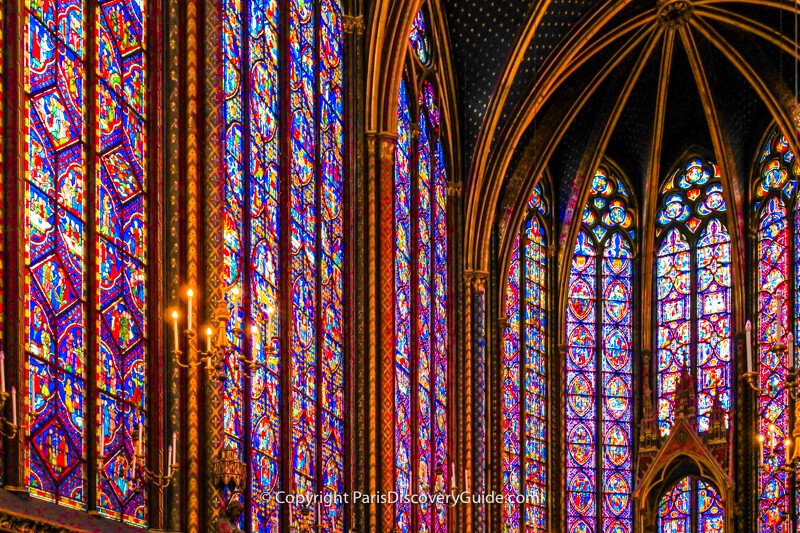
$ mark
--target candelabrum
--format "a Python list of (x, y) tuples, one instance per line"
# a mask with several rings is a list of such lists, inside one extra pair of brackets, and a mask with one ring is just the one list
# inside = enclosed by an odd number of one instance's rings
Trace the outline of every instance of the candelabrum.
[(5, 356), (3, 351), (0, 351), (0, 412), (4, 412), (6, 406), (10, 400), (11, 408), (11, 420), (4, 416), (0, 416), (0, 435), (8, 439), (13, 439), (18, 436), (19, 428), (17, 414), (17, 392), (15, 387), (11, 387), (10, 392), (7, 392), (5, 378)]
[[(235, 338), (241, 338), (243, 331), (239, 318), (240, 300), (240, 293), (237, 287), (231, 291), (231, 298), (233, 305), (232, 313), (225, 308), (219, 309), (214, 313), (211, 326), (205, 328), (205, 349), (199, 351), (200, 356), (196, 362), (183, 362), (182, 358), (184, 354), (180, 347), (179, 326), (179, 314), (177, 310), (172, 310), (171, 317), (173, 326), (174, 346), (173, 354), (177, 365), (182, 368), (191, 368), (202, 365), (208, 371), (210, 376), (217, 375), (221, 380), (224, 376), (221, 370), (223, 361), (233, 358), (245, 366), (245, 376), (249, 377), (254, 369), (265, 366), (267, 362), (246, 358), (229, 343), (228, 334), (229, 329)], [(267, 355), (274, 355), (277, 351), (275, 347), (277, 340), (275, 333), (275, 307), (271, 305), (267, 308), (267, 330), (264, 338), (265, 344), (262, 351)], [(184, 332), (188, 339), (193, 339), (198, 335), (193, 328), (192, 304), (194, 295), (190, 288), (187, 292), (188, 305), (187, 310), (187, 326)], [(259, 342), (261, 331), (254, 324), (251, 328), (251, 342), (254, 347)]]
[[(791, 332), (786, 336), (786, 343), (782, 342), (783, 332), (779, 322), (769, 350), (778, 360), (786, 357), (787, 369), (785, 376), (781, 381), (770, 383), (766, 385), (760, 383), (758, 371), (754, 371), (754, 365), (752, 349), (752, 325), (749, 320), (746, 325), (745, 334), (747, 372), (741, 376), (745, 383), (759, 395), (768, 393), (772, 396), (785, 390), (791, 398), (797, 400), (800, 395), (800, 371), (794, 367), (794, 338)], [(789, 473), (792, 479), (800, 469), (800, 417), (795, 422), (792, 432), (792, 436), (786, 435), (774, 424), (768, 425), (765, 432), (757, 435), (759, 462), (759, 469), (766, 469), (768, 464), (774, 462), (779, 453), (779, 449), (782, 444), (784, 463), (779, 469)], [(778, 299), (776, 316), (780, 317), (782, 302)]]
[(100, 452), (97, 457), (97, 470), (103, 478), (111, 481), (123, 479), (131, 485), (130, 489), (135, 492), (143, 489), (145, 484), (150, 484), (161, 490), (166, 489), (176, 478), (178, 468), (177, 451), (177, 433), (172, 433), (172, 442), (168, 449), (166, 470), (160, 471), (152, 470), (146, 466), (146, 458), (143, 448), (143, 424), (138, 424), (137, 432), (138, 440), (132, 463), (127, 469), (119, 462), (117, 470), (110, 476), (106, 470), (106, 451), (105, 434), (101, 431)]

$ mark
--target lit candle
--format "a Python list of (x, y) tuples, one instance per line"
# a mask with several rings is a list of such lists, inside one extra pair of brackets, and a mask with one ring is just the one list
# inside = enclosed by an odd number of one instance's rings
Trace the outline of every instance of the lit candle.
[(187, 290), (188, 303), (187, 310), (187, 330), (192, 331), (192, 319), (193, 297), (193, 291), (191, 288)]
[(747, 368), (747, 372), (750, 373), (753, 371), (752, 341), (752, 324), (749, 319), (746, 323), (745, 332), (746, 356)]
[(257, 344), (257, 338), (259, 331), (257, 327), (258, 326), (252, 325), (251, 328), (251, 344), (254, 348)]
[(232, 292), (233, 309), (232, 318), (235, 324), (238, 320), (239, 316), (239, 291), (238, 287), (233, 287)]
[(102, 457), (104, 456), (105, 444), (105, 431), (101, 428), (99, 451), (100, 456)]
[(11, 391), (12, 413), (12, 423), (15, 427), (17, 424), (17, 399), (16, 388), (12, 386)]
[(171, 316), (173, 321), (174, 339), (174, 346), (175, 350), (179, 350), (179, 339), (178, 318), (178, 314), (177, 310), (173, 310)]
[(207, 327), (206, 330), (206, 351), (209, 355), (211, 352), (211, 342), (212, 334), (213, 332), (211, 327)]
[(6, 392), (5, 369), (5, 357), (4, 352), (0, 349), (0, 392), (4, 393)]
[(454, 493), (455, 492), (456, 488), (456, 477), (454, 474), (454, 463), (451, 462), (450, 467), (450, 472), (449, 470), (451, 485), (451, 489)]
[(269, 304), (266, 311), (267, 313), (267, 339), (270, 343), (275, 333), (273, 319), (275, 311), (275, 307), (271, 304)]
[(785, 450), (785, 462), (790, 464), (791, 460), (791, 455), (790, 450), (792, 442), (791, 440), (787, 438), (784, 442)]
[(172, 442), (171, 449), (173, 450), (173, 454), (171, 464), (176, 464), (177, 460), (177, 433), (173, 431), (172, 438)]
[(167, 461), (168, 465), (167, 466), (171, 468), (172, 464), (174, 464), (172, 459), (173, 453), (173, 448), (171, 444), (168, 449), (168, 456)]
[(763, 435), (759, 434), (758, 436), (759, 448), (759, 465), (762, 466), (764, 465), (764, 440), (765, 440)]

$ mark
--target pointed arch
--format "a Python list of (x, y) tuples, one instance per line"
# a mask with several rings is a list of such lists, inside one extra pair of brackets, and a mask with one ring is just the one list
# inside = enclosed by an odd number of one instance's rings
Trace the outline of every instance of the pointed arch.
[(696, 376), (698, 421), (699, 432), (707, 431), (712, 404), (719, 401), (725, 413), (727, 426), (732, 394), (732, 308), (731, 239), (727, 224), (727, 208), (719, 167), (696, 153), (687, 156), (660, 186), (655, 231), (656, 241), (655, 298), (657, 332), (655, 365), (659, 428), (662, 436), (669, 434), (673, 423), (674, 396), (682, 370), (685, 366)]
[(787, 390), (768, 386), (785, 380), (796, 361), (789, 361), (781, 347), (790, 343), (789, 333), (794, 332), (795, 344), (800, 336), (800, 262), (796, 259), (800, 247), (800, 212), (797, 200), (797, 192), (800, 174), (794, 152), (790, 148), (787, 140), (773, 125), (763, 139), (755, 159), (751, 184), (751, 218), (755, 231), (755, 282), (757, 298), (755, 308), (755, 337), (759, 382), (763, 390), (758, 396), (757, 432), (775, 445), (775, 453), (764, 456), (764, 465), (758, 470), (758, 516), (759, 532), (778, 533), (793, 530), (792, 509), (797, 507), (790, 494), (798, 482), (781, 469), (785, 464), (785, 440), (790, 439), (793, 425), (798, 416), (797, 406), (793, 412)]
[[(550, 202), (541, 183), (532, 191), (527, 203), (527, 213), (522, 227), (516, 234), (506, 278), (504, 312), (507, 321), (502, 333), (503, 337), (502, 369), (501, 458), (503, 474), (502, 493), (508, 498), (502, 506), (502, 532), (545, 531), (549, 525), (547, 513), (549, 498), (547, 493), (549, 464), (547, 451), (548, 435), (548, 394), (547, 357), (549, 346), (549, 257), (548, 250)], [(519, 504), (513, 499), (521, 493), (532, 499)]]
[(633, 283), (635, 227), (634, 202), (630, 188), (616, 168), (606, 162), (595, 172), (587, 202), (583, 207), (581, 224), (572, 257), (566, 301), (565, 420), (565, 444), (566, 528), (587, 531), (632, 531), (633, 447)]

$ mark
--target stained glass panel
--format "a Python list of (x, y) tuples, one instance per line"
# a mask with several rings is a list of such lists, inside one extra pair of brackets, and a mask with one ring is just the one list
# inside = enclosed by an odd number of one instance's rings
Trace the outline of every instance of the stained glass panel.
[(546, 343), (548, 323), (546, 303), (547, 283), (546, 276), (547, 266), (546, 243), (544, 231), (537, 217), (532, 215), (524, 226), (524, 301), (521, 305), (524, 309), (525, 346), (524, 359), (524, 468), (524, 493), (531, 498), (524, 506), (525, 531), (536, 532), (545, 532), (547, 524), (547, 406)]
[[(503, 331), (502, 390), (503, 399), (502, 414), (503, 425), (502, 430), (502, 453), (503, 491), (504, 495), (516, 495), (521, 493), (520, 446), (521, 431), (520, 354), (521, 342), (520, 319), (520, 276), (521, 270), (519, 254), (521, 237), (517, 235), (514, 241), (507, 279), (505, 297), (505, 314), (507, 323)], [(503, 502), (503, 531), (511, 533), (519, 531), (520, 519), (520, 509), (515, 500)]]
[(611, 531), (632, 532), (632, 437), (633, 390), (632, 377), (633, 318), (633, 254), (630, 240), (634, 238), (633, 215), (628, 190), (620, 179), (607, 169), (600, 167), (593, 177), (590, 195), (582, 214), (583, 223), (573, 255), (567, 304), (566, 417), (566, 459), (567, 529), (591, 532)]
[(730, 406), (731, 375), (731, 252), (730, 237), (724, 222), (726, 207), (718, 166), (693, 156), (663, 186), (656, 231), (660, 239), (656, 256), (656, 286), (658, 330), (656, 361), (659, 429), (662, 436), (668, 434), (674, 422), (675, 393), (682, 370), (685, 366), (696, 379), (698, 429), (705, 432), (709, 426), (709, 417), (713, 404), (719, 403), (727, 419)]
[[(23, 129), (25, 137), (25, 278), (27, 386), (27, 408), (29, 416), (29, 434), (25, 457), (29, 490), (32, 495), (71, 507), (84, 508), (86, 504), (86, 378), (86, 341), (85, 337), (87, 304), (86, 217), (86, 99), (85, 14), (81, 2), (65, 2), (46, 10), (38, 3), (28, 6), (24, 35), (25, 48)], [(70, 22), (59, 26), (58, 21)]]
[(722, 533), (724, 529), (724, 508), (719, 493), (713, 485), (692, 477), (685, 477), (676, 483), (661, 497), (658, 508), (657, 521), (657, 533)]
[(420, 9), (417, 13), (412, 23), (412, 28), (410, 34), (410, 45), (421, 62), (426, 63), (428, 62), (430, 53), (428, 37), (425, 19), (423, 12)]
[(250, 489), (254, 495), (250, 514), (253, 531), (269, 531), (278, 527), (279, 507), (273, 499), (257, 498), (259, 494), (276, 489), (280, 480), (280, 462), (284, 456), (280, 451), (281, 402), (281, 346), (269, 336), (271, 329), (277, 337), (280, 331), (275, 301), (279, 301), (280, 251), (279, 247), (280, 223), (279, 193), (280, 183), (279, 165), (280, 143), (278, 135), (279, 100), (278, 94), (279, 24), (278, 0), (249, 0), (247, 4), (248, 71), (250, 79), (247, 97), (248, 115), (249, 181), (249, 259), (250, 322), (259, 329), (251, 338), (251, 358), (264, 365), (255, 369), (249, 390), (250, 418), (248, 431), (250, 436)]
[(579, 233), (573, 255), (568, 288), (567, 315), (566, 394), (566, 522), (568, 530), (595, 532), (597, 525), (597, 487), (596, 452), (598, 423), (596, 399), (597, 347), (597, 299), (596, 272), (597, 254), (590, 234), (583, 230)]
[(794, 324), (796, 334), (800, 333), (796, 318), (800, 313), (800, 301), (795, 300), (795, 312), (791, 314), (789, 304), (792, 287), (797, 291), (797, 281), (800, 277), (800, 262), (792, 260), (800, 242), (790, 206), (795, 202), (797, 171), (793, 153), (784, 137), (773, 132), (764, 145), (760, 162), (760, 172), (755, 181), (754, 208), (758, 221), (757, 246), (758, 269), (757, 278), (758, 300), (756, 330), (759, 380), (763, 390), (759, 395), (758, 404), (759, 408), (758, 433), (775, 439), (775, 453), (764, 455), (764, 465), (759, 470), (759, 531), (767, 533), (785, 533), (791, 530), (790, 523), (782, 518), (790, 511), (791, 477), (781, 468), (785, 465), (784, 439), (791, 436), (791, 425), (788, 392), (778, 385), (785, 380), (794, 362), (788, 361), (785, 355), (771, 350), (776, 341), (787, 342), (786, 336)]
[[(321, 255), (320, 297), (322, 313), (320, 318), (321, 344), (321, 379), (320, 404), (322, 416), (321, 439), (321, 468), (322, 492), (330, 496), (344, 493), (344, 303), (343, 267), (344, 259), (344, 173), (342, 156), (344, 144), (342, 6), (339, 0), (322, 0), (320, 11), (320, 105)], [(323, 505), (322, 528), (324, 532), (344, 531), (344, 508), (339, 498), (329, 505)]]
[[(249, 528), (254, 531), (277, 531), (281, 512), (275, 500), (262, 496), (288, 486), (293, 493), (330, 495), (344, 492), (344, 287), (343, 283), (344, 173), (342, 6), (338, 0), (309, 2), (302, 0), (222, 0), (223, 30), (223, 68), (226, 178), (225, 185), (225, 271), (229, 306), (240, 311), (231, 324), (241, 324), (245, 316), (252, 327), (247, 340), (231, 337), (236, 353), (259, 362), (246, 387), (242, 366), (235, 356), (225, 363), (224, 407), (227, 442), (250, 460)], [(344, 530), (344, 513), (340, 503), (326, 503), (317, 509), (296, 505), (291, 508), (294, 525), (328, 532)], [(286, 69), (288, 99), (282, 100), (281, 69)], [(281, 435), (290, 434), (291, 449), (281, 449)], [(280, 479), (284, 464), (290, 464), (291, 480)], [(289, 394), (290, 411), (282, 412), (282, 394)], [(286, 124), (288, 139), (279, 135), (281, 120)], [(289, 390), (281, 390), (281, 382), (288, 372)], [(284, 23), (288, 38), (283, 42), (279, 36)], [(282, 159), (286, 161), (287, 175), (281, 176)], [(288, 317), (288, 324), (280, 324), (280, 316)], [(280, 295), (285, 282), (289, 294)], [(240, 298), (247, 286), (248, 298)], [(284, 334), (288, 344), (280, 346)]]
[[(406, 83), (403, 79), (400, 86), (397, 112), (398, 126), (398, 138), (395, 153), (394, 185), (395, 241), (395, 325), (395, 481), (397, 493), (411, 494), (411, 419), (412, 415), (410, 362), (411, 356), (411, 178), (410, 174), (411, 140), (411, 121)], [(411, 524), (411, 505), (400, 501), (396, 508), (396, 526), (402, 533), (409, 532)]]
[(108, 0), (99, 2), (96, 8), (97, 83), (95, 87), (97, 115), (96, 180), (98, 254), (96, 267), (99, 271), (99, 294), (95, 305), (99, 316), (99, 350), (97, 380), (99, 395), (97, 414), (104, 447), (97, 450), (105, 459), (102, 466), (103, 476), (98, 479), (98, 510), (105, 515), (138, 525), (146, 525), (145, 493), (135, 488), (128, 480), (126, 474), (131, 468), (138, 444), (133, 437), (138, 426), (146, 426), (146, 294), (147, 230), (146, 127), (145, 31), (146, 7), (142, 0), (130, 2)]

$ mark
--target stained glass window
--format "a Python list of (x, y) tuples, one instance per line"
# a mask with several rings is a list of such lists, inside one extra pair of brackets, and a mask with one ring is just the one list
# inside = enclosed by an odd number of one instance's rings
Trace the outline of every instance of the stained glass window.
[[(81, 2), (31, 3), (26, 13), (24, 78), (25, 190), (25, 276), (26, 318), (27, 408), (30, 418), (28, 445), (25, 456), (30, 494), (76, 508), (96, 507), (100, 513), (138, 526), (147, 524), (145, 494), (126, 480), (137, 444), (132, 436), (139, 425), (147, 423), (146, 398), (147, 353), (146, 302), (147, 242), (147, 106), (145, 2), (98, 1), (90, 17)], [(104, 459), (95, 480), (88, 479), (86, 461), (89, 448)], [(88, 101), (87, 72), (91, 67), (97, 74), (92, 91), (95, 99)], [(87, 367), (87, 350), (97, 351), (97, 368)], [(93, 35), (95, 55), (87, 57), (86, 34)], [(85, 394), (90, 380), (96, 384), (98, 397), (89, 399)], [(96, 421), (97, 435), (87, 435), (87, 417)], [(97, 343), (87, 346), (90, 308), (93, 316), (91, 336)], [(96, 486), (97, 501), (88, 502), (89, 482)], [(96, 132), (88, 146), (88, 128)]]
[[(449, 490), (450, 469), (449, 452), (448, 395), (450, 342), (448, 336), (449, 318), (447, 192), (447, 178), (444, 145), (441, 135), (441, 116), (433, 83), (425, 81), (418, 97), (413, 101), (415, 84), (405, 79), (401, 83), (398, 96), (397, 116), (398, 124), (394, 174), (394, 220), (395, 236), (394, 259), (395, 405), (395, 488), (401, 494), (425, 494), (444, 493)], [(448, 508), (425, 501), (415, 506), (402, 501), (395, 506), (397, 531), (410, 532), (415, 525), (416, 531), (442, 533), (447, 531)], [(421, 11), (415, 20), (410, 39), (411, 46), (424, 62), (428, 53), (428, 36)], [(418, 101), (416, 116), (412, 114), (411, 104)]]
[(667, 435), (672, 427), (676, 387), (683, 368), (687, 367), (696, 378), (697, 406), (697, 421), (699, 432), (709, 428), (709, 416), (714, 402), (719, 402), (727, 418), (730, 406), (731, 322), (731, 241), (725, 222), (726, 208), (718, 166), (694, 156), (669, 178), (662, 188), (656, 231), (658, 242), (656, 257), (656, 305), (658, 329), (656, 362), (657, 374), (658, 419), (661, 435)]
[[(273, 531), (280, 519), (280, 510), (274, 499), (261, 496), (277, 490), (326, 495), (343, 492), (344, 458), (343, 253), (343, 122), (342, 5), (336, 0), (301, 1), (297, 0), (223, 0), (221, 5), (223, 25), (222, 44), (224, 140), (226, 169), (224, 222), (225, 278), (229, 306), (240, 314), (230, 323), (228, 335), (237, 353), (224, 363), (224, 428), (227, 445), (232, 446), (251, 469), (246, 530)], [(323, 532), (344, 530), (344, 510), (338, 502), (319, 507), (293, 506), (291, 519), (297, 527), (319, 527)], [(260, 362), (250, 381), (245, 378), (238, 355)], [(286, 99), (282, 100), (281, 70), (287, 68)], [(290, 464), (290, 479), (280, 478), (283, 464)], [(282, 394), (289, 394), (289, 411), (282, 411)], [(285, 21), (288, 37), (284, 43), (278, 35)], [(281, 380), (288, 373), (289, 390), (281, 390)], [(248, 335), (237, 335), (233, 323), (247, 331)], [(281, 446), (283, 434), (289, 434), (288, 447)], [(288, 324), (280, 324), (279, 316), (288, 318)], [(278, 134), (283, 126), (287, 131), (286, 138)]]
[(788, 372), (797, 362), (788, 361), (786, 353), (771, 351), (777, 342), (785, 345), (788, 341), (787, 335), (795, 328), (795, 339), (800, 332), (797, 307), (791, 312), (790, 300), (793, 291), (797, 299), (800, 262), (795, 259), (800, 243), (800, 219), (796, 201), (796, 191), (800, 170), (786, 139), (775, 132), (769, 136), (762, 150), (753, 191), (753, 212), (757, 225), (757, 245), (756, 252), (758, 261), (757, 280), (758, 298), (756, 332), (759, 377), (762, 390), (758, 400), (759, 411), (758, 432), (774, 440), (776, 453), (764, 455), (764, 466), (759, 469), (759, 532), (784, 533), (792, 530), (791, 521), (782, 520), (790, 511), (791, 488), (794, 482), (782, 468), (785, 464), (784, 438), (790, 438), (793, 422), (788, 391), (779, 386), (788, 376)]
[(688, 475), (677, 482), (663, 494), (659, 502), (657, 516), (657, 533), (722, 533), (724, 529), (724, 509), (720, 495), (716, 488), (712, 484)]
[[(503, 333), (503, 363), (502, 367), (503, 419), (502, 447), (503, 493), (508, 498), (503, 505), (503, 532), (543, 532), (547, 530), (547, 387), (546, 363), (548, 342), (547, 298), (548, 268), (545, 224), (548, 214), (548, 205), (542, 193), (542, 185), (537, 185), (530, 196), (527, 215), (521, 231), (515, 236), (506, 285), (505, 312), (508, 321)], [(531, 499), (521, 504), (515, 501), (518, 494), (527, 494)]]
[(566, 316), (567, 332), (566, 377), (566, 520), (569, 531), (601, 532), (605, 531), (632, 532), (632, 348), (633, 260), (634, 220), (630, 192), (622, 180), (609, 169), (600, 168), (594, 176), (590, 195), (582, 213), (582, 224), (574, 250), (569, 280)]

